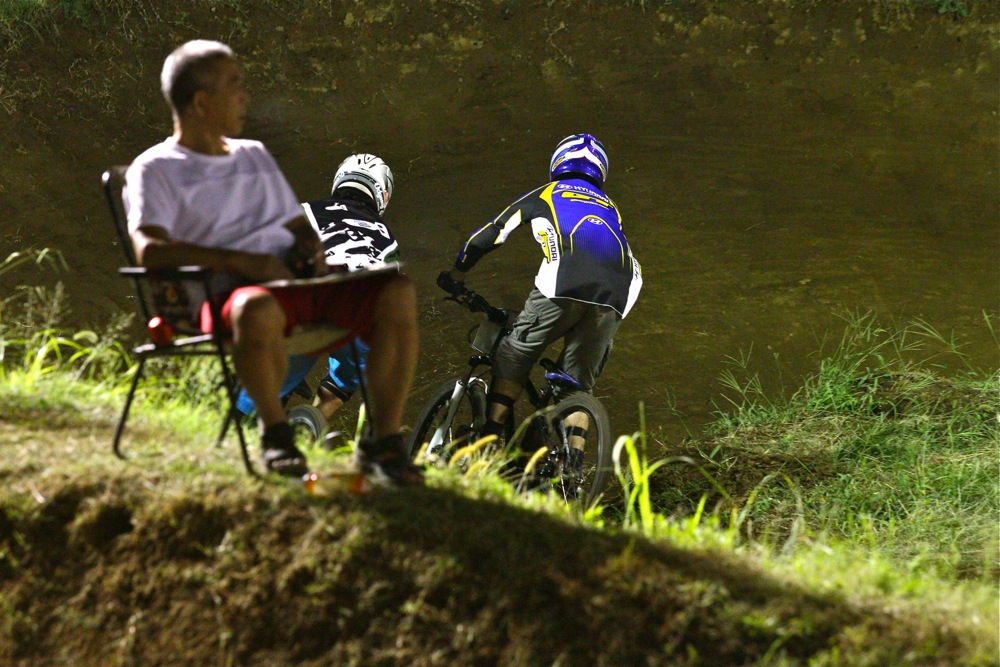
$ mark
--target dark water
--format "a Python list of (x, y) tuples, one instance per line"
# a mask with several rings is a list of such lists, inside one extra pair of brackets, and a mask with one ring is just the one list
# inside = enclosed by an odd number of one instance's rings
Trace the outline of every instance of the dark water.
[[(292, 95), (284, 90), (256, 95), (247, 135), (265, 140), (303, 200), (325, 195), (336, 164), (351, 151), (372, 151), (384, 157), (396, 173), (396, 192), (386, 216), (400, 240), (407, 269), (420, 288), (422, 351), (411, 414), (430, 391), (465, 364), (464, 332), (476, 319), (442, 300), (433, 281), (470, 232), (545, 178), (549, 152), (569, 132), (592, 131), (608, 145), (611, 163), (608, 191), (621, 208), (627, 235), (644, 271), (645, 285), (637, 305), (619, 330), (613, 354), (598, 389), (618, 433), (637, 428), (637, 404), (644, 401), (647, 419), (672, 439), (697, 430), (710, 418), (728, 358), (746, 357), (771, 391), (793, 391), (815, 363), (821, 340), (844, 330), (843, 315), (873, 311), (886, 326), (919, 318), (963, 342), (970, 363), (990, 370), (1000, 366), (996, 341), (983, 322), (983, 312), (996, 316), (1000, 302), (1000, 191), (995, 61), (970, 51), (971, 65), (912, 55), (908, 35), (892, 43), (902, 55), (860, 58), (849, 52), (814, 59), (759, 59), (755, 66), (716, 62), (711, 54), (689, 59), (647, 56), (565, 64), (557, 58), (510, 64), (484, 56), (457, 65), (434, 63), (407, 76), (383, 76), (378, 91), (352, 107), (346, 91)], [(120, 260), (96, 185), (95, 168), (53, 192), (37, 215), (47, 220), (71, 217), (77, 225), (49, 225), (45, 241), (64, 250), (74, 267), (70, 288), (75, 318), (88, 324), (123, 306), (127, 292), (109, 268)], [(518, 230), (504, 247), (482, 261), (469, 281), (498, 305), (519, 307), (530, 286), (541, 255), (527, 230)], [(125, 161), (158, 138), (146, 128), (138, 135), (101, 160)], [(32, 233), (22, 226), (4, 232), (12, 246), (30, 239)], [(375, 80), (376, 62), (364, 74)]]

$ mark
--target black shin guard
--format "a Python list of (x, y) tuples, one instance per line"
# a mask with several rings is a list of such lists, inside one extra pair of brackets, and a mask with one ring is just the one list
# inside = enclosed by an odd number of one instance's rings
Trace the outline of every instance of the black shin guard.
[(487, 420), (482, 429), (482, 435), (485, 436), (494, 435), (498, 438), (502, 438), (504, 434), (505, 426), (504, 424), (488, 419)]
[(327, 376), (319, 382), (319, 387), (328, 392), (336, 398), (340, 400), (344, 403), (347, 403), (353, 395), (354, 392), (346, 392), (335, 384)]

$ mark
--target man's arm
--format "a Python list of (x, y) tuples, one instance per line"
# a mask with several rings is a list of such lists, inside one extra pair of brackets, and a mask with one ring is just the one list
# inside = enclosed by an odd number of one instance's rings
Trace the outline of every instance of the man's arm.
[(232, 273), (256, 282), (293, 278), (291, 272), (278, 257), (272, 255), (211, 248), (183, 242), (172, 239), (163, 227), (145, 226), (130, 234), (138, 262), (142, 266), (151, 270), (175, 268), (186, 265), (196, 265), (205, 266), (217, 272)]

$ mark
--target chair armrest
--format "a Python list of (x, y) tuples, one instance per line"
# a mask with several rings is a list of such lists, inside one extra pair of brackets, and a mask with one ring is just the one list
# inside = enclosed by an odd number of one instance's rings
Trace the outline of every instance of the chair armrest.
[(122, 267), (118, 269), (118, 273), (123, 276), (130, 277), (149, 277), (167, 280), (181, 280), (204, 279), (212, 275), (213, 271), (210, 268), (202, 266), (182, 266), (174, 269), (162, 269), (154, 270), (143, 267)]

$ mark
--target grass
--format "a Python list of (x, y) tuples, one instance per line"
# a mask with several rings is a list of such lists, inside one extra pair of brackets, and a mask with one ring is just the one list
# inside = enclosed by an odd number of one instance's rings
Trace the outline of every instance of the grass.
[[(754, 539), (787, 541), (799, 526), (807, 526), (810, 537), (869, 546), (901, 566), (914, 571), (932, 571), (945, 579), (998, 577), (997, 517), (1000, 513), (1000, 492), (996, 486), (1000, 373), (969, 368), (956, 344), (920, 321), (904, 327), (885, 328), (868, 314), (848, 316), (843, 334), (819, 360), (817, 369), (790, 398), (765, 397), (755, 376), (743, 377), (738, 369), (723, 374), (724, 397), (711, 440), (682, 451), (725, 492), (713, 494), (722, 511), (740, 510), (742, 531)], [(690, 472), (683, 483), (659, 488), (658, 503), (684, 514), (694, 511), (704, 493), (703, 474)], [(960, 370), (947, 374), (943, 361)], [(733, 362), (745, 368), (745, 358)]]
[[(582, 512), (543, 494), (518, 495), (481, 448), (428, 473), (429, 489), (359, 498), (344, 493), (313, 499), (289, 481), (253, 482), (243, 474), (231, 436), (223, 448), (213, 447), (220, 399), (208, 367), (170, 368), (181, 380), (144, 385), (127, 436), (128, 464), (111, 458), (108, 443), (132, 365), (125, 350), (110, 338), (65, 331), (47, 315), (39, 334), (25, 335), (25, 324), (42, 316), (28, 295), (6, 312), (0, 330), (7, 351), (0, 378), (3, 448), (0, 463), (0, 588), (3, 592), (0, 656), (43, 659), (58, 649), (91, 660), (125, 660), (174, 647), (179, 632), (194, 638), (192, 651), (217, 650), (220, 662), (299, 661), (316, 654), (337, 661), (377, 661), (376, 646), (399, 663), (428, 664), (435, 651), (463, 663), (482, 654), (513, 662), (634, 662), (641, 655), (657, 664), (996, 664), (996, 449), (997, 375), (967, 369), (946, 380), (925, 343), (958, 355), (958, 347), (921, 323), (902, 330), (885, 329), (869, 315), (854, 316), (803, 386), (787, 400), (767, 399), (735, 371), (724, 379), (730, 394), (713, 438), (697, 445), (705, 450), (651, 461), (646, 429), (618, 440), (620, 491), (610, 493), (607, 506)], [(316, 469), (342, 468), (348, 449), (331, 452), (314, 446), (308, 453)], [(292, 634), (271, 633), (263, 609), (282, 609)], [(165, 624), (157, 605), (175, 605), (190, 622)], [(475, 642), (454, 644), (460, 626), (478, 634)], [(80, 640), (111, 626), (119, 633), (96, 642)], [(142, 572), (142, 598), (129, 582)], [(676, 512), (678, 490), (690, 510)]]

